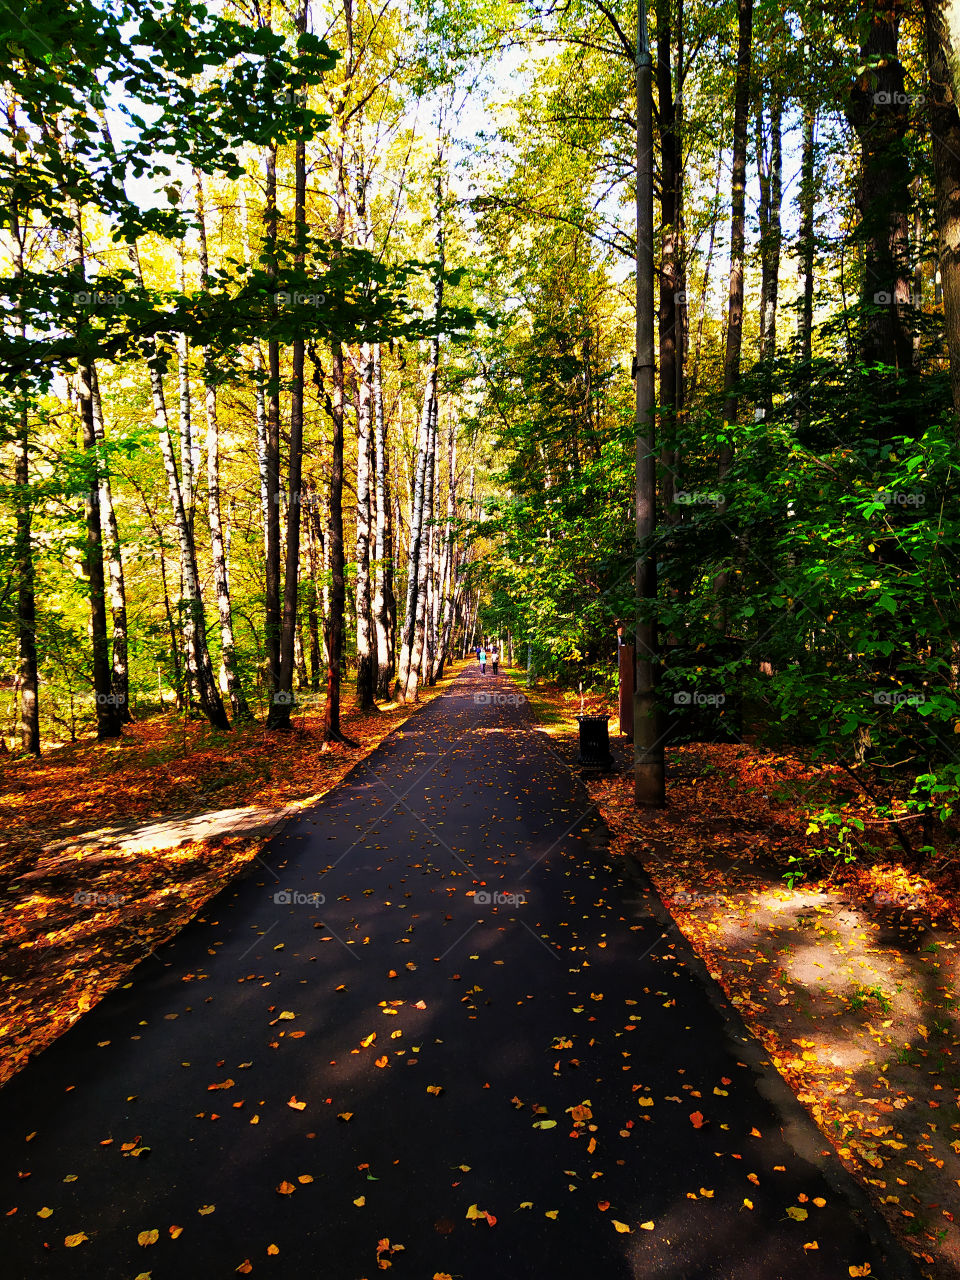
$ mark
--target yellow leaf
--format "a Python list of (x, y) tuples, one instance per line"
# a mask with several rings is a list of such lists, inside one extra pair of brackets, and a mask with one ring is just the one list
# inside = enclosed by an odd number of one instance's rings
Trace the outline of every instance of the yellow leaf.
[(552, 1120), (540, 1120), (534, 1122), (532, 1126), (539, 1129), (548, 1130), (556, 1127), (558, 1121)]
[(208, 1215), (215, 1211), (215, 1204), (201, 1206), (197, 1212), (202, 1216)]
[(654, 1105), (654, 1101), (651, 1097), (645, 1096), (638, 1097), (638, 1105), (641, 1107), (651, 1107)]
[(816, 1197), (812, 1200), (814, 1205), (821, 1208), (825, 1207), (827, 1202), (824, 1198), (820, 1197)]
[(375, 1066), (382, 1069), (388, 1067), (388, 1057), (384, 1055), (375, 1060)]
[(361, 1047), (365, 1048), (370, 1046), (375, 1041), (377, 1033), (373, 1031), (361, 1041)]
[(294, 1194), (292, 1193), (297, 1189), (293, 1184), (283, 1179), (276, 1189), (279, 1194), (286, 1195)]
[(557, 1219), (559, 1211), (555, 1209), (553, 1210), (545, 1211), (545, 1216), (553, 1220)]
[(426, 1085), (426, 1090), (430, 1095), (439, 1096), (443, 1091), (443, 1086), (435, 1085)]
[(313, 1175), (304, 1174), (298, 1176), (297, 1181), (302, 1184), (307, 1184), (312, 1183), (314, 1179)]
[(183, 1228), (177, 1225), (172, 1225), (169, 1229), (169, 1233), (172, 1239), (176, 1239), (182, 1234)]
[(645, 1230), (649, 1230), (651, 1231), (655, 1229), (655, 1225), (652, 1220), (640, 1224), (640, 1229)]
[(300, 1110), (305, 1109), (306, 1103), (301, 1101), (298, 1101), (294, 1094), (287, 1104), (289, 1108)]
[(803, 1248), (806, 1250), (818, 1250), (818, 1243), (819, 1242), (815, 1241), (804, 1243)]
[(137, 1240), (139, 1245), (143, 1247), (157, 1243), (159, 1236), (159, 1232), (156, 1228), (151, 1230), (143, 1231), (138, 1234)]
[(293, 1020), (296, 1016), (294, 1012), (288, 1011), (282, 1011), (278, 1016), (278, 1020)]
[(786, 1215), (796, 1221), (805, 1221), (808, 1217), (808, 1210), (795, 1206), (791, 1206), (786, 1209)]
[(743, 1206), (748, 1209), (752, 1210), (754, 1206), (752, 1201), (748, 1198), (744, 1198), (743, 1202)]
[(533, 1202), (521, 1202), (519, 1206), (520, 1209), (533, 1209)]
[(852, 1277), (869, 1277), (872, 1273), (870, 1263), (866, 1263), (859, 1267), (852, 1265), (848, 1267), (848, 1274)]
[(708, 1198), (714, 1198), (715, 1194), (715, 1191), (711, 1189), (709, 1190), (702, 1187), (700, 1189), (700, 1193), (703, 1197)]
[(353, 1200), (354, 1205), (358, 1207), (364, 1207), (366, 1202), (364, 1197), (366, 1196), (362, 1195), (357, 1198)]
[(467, 1172), (471, 1171), (471, 1166), (465, 1165), (464, 1163), (457, 1167), (463, 1172)]
[(614, 1228), (618, 1233), (630, 1233), (631, 1229), (628, 1225), (620, 1221), (613, 1219), (611, 1221)]
[(45, 1219), (53, 1215), (53, 1211), (50, 1207), (44, 1207), (37, 1211), (37, 1216)]
[(63, 1243), (67, 1247), (76, 1247), (90, 1238), (83, 1232), (78, 1233), (66, 1236)]

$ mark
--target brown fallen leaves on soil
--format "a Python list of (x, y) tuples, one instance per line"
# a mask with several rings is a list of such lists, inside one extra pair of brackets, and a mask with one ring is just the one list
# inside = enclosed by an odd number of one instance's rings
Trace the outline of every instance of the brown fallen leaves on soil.
[[(120, 982), (130, 969), (179, 930), (256, 855), (264, 838), (226, 835), (180, 843), (171, 835), (172, 847), (133, 851), (86, 840), (83, 833), (116, 825), (130, 826), (251, 805), (274, 807), (321, 796), (417, 709), (391, 703), (370, 716), (357, 715), (346, 690), (342, 729), (360, 748), (323, 747), (320, 714), (296, 718), (291, 734), (268, 734), (262, 725), (217, 734), (205, 724), (161, 715), (126, 726), (119, 742), (99, 744), (91, 740), (50, 750), (40, 759), (2, 759), (0, 773), (0, 906), (6, 922), (0, 945), (0, 1086)], [(421, 706), (449, 686), (452, 671), (438, 686), (422, 690)], [(44, 845), (70, 838), (67, 848), (45, 853)]]
[[(942, 1280), (960, 1274), (960, 1206), (960, 1031), (953, 996), (960, 978), (960, 894), (948, 868), (932, 862), (926, 874), (904, 868), (894, 841), (877, 823), (870, 833), (885, 850), (869, 864), (862, 860), (789, 888), (783, 878), (791, 855), (804, 854), (812, 844), (801, 799), (809, 785), (845, 792), (846, 812), (876, 824), (876, 815), (866, 795), (850, 794), (850, 776), (745, 744), (694, 744), (669, 749), (667, 808), (654, 814), (638, 812), (633, 804), (631, 772), (600, 777), (586, 784), (612, 832), (611, 854), (635, 856), (647, 871), (677, 923), (849, 1170), (858, 1178), (927, 1275)], [(580, 699), (540, 688), (530, 695), (548, 733), (573, 762)], [(617, 744), (616, 711), (611, 710), (611, 742)], [(704, 1122), (698, 1111), (690, 1119), (695, 1126)], [(626, 760), (631, 748), (620, 738)]]

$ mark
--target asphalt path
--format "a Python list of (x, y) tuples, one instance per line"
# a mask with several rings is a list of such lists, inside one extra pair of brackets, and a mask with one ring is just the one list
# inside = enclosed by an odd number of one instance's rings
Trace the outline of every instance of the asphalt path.
[(804, 1149), (828, 1144), (776, 1100), (740, 1027), (643, 881), (609, 857), (604, 830), (576, 774), (534, 725), (521, 690), (468, 666), (449, 691), (420, 711), (325, 798), (273, 837), (253, 867), (206, 906), (200, 916), (0, 1091), (0, 1276), (175, 1280), (254, 1274), (286, 1280), (370, 1280), (390, 1267), (397, 1280), (661, 1277), (670, 1280), (817, 1278), (905, 1276), (904, 1263), (833, 1157), (809, 1159)]

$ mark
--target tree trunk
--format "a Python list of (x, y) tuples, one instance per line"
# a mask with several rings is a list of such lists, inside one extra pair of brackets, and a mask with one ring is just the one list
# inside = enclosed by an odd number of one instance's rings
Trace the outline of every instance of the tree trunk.
[[(770, 363), (776, 356), (776, 332), (779, 286), (779, 271), (782, 241), (781, 218), (782, 196), (782, 127), (783, 99), (779, 93), (771, 92), (769, 108), (769, 136), (765, 128), (763, 106), (758, 107), (756, 144), (760, 192), (760, 235), (761, 283), (759, 337), (759, 357), (761, 362)], [(764, 394), (768, 414), (772, 408), (772, 387), (769, 382)]]
[(307, 513), (308, 557), (310, 577), (310, 587), (308, 605), (308, 628), (310, 640), (310, 686), (313, 691), (318, 693), (320, 689), (320, 673), (322, 662), (320, 642), (319, 611), (318, 557), (317, 550), (317, 525), (319, 517), (315, 502), (315, 493), (311, 488)]
[[(106, 550), (112, 626), (111, 646), (112, 650), (112, 690), (123, 722), (130, 722), (129, 688), (128, 627), (125, 584), (119, 533), (113, 501), (110, 474), (105, 462), (101, 462), (99, 498), (102, 524), (106, 537)], [(105, 442), (105, 427), (96, 366), (91, 365), (92, 406), (97, 443), (102, 446)]]
[[(207, 348), (203, 352), (204, 366), (208, 510), (215, 587), (220, 626), (222, 670), (226, 692), (229, 697), (235, 722), (239, 724), (252, 722), (253, 717), (245, 696), (237, 667), (226, 554), (222, 526), (219, 459), (219, 432), (217, 392), (211, 377), (211, 351)], [(194, 170), (198, 227), (199, 261), (201, 285), (207, 287), (209, 271), (202, 176), (199, 171)]]
[(441, 679), (450, 649), (455, 607), (455, 598), (460, 586), (460, 576), (457, 571), (454, 541), (454, 523), (456, 516), (456, 442), (454, 420), (451, 414), (448, 430), (447, 444), (448, 462), (448, 483), (440, 591), (442, 614), (440, 618), (437, 652), (431, 682)]
[[(435, 423), (437, 408), (440, 340), (438, 334), (431, 342), (419, 436), (419, 448), (412, 496), (406, 608), (398, 678), (398, 693), (404, 702), (416, 701), (419, 671), (423, 649), (423, 634), (420, 618), (425, 607), (426, 584), (422, 553), (424, 549), (424, 524), (430, 517), (430, 501), (425, 500), (432, 453), (431, 447), (435, 441)], [(438, 158), (435, 197), (435, 214), (438, 269), (434, 287), (434, 316), (438, 318), (442, 308), (444, 285), (444, 237), (442, 199), (442, 172)]]
[[(194, 536), (195, 518), (195, 481), (194, 450), (189, 369), (189, 348), (186, 333), (179, 333), (176, 340), (178, 380), (178, 412), (180, 443), (181, 489), (186, 519), (190, 533)], [(185, 292), (185, 281), (184, 246), (179, 247), (179, 284), (181, 292)]]
[(413, 615), (414, 621), (410, 658), (409, 672), (403, 696), (406, 702), (416, 701), (423, 668), (426, 640), (427, 610), (430, 577), (432, 573), (433, 525), (433, 509), (438, 419), (438, 399), (434, 392), (427, 437), (427, 454), (423, 489), (421, 541)]
[(22, 751), (35, 755), (40, 755), (40, 739), (36, 629), (35, 578), (32, 545), (32, 502), (29, 479), (29, 418), (25, 402), (19, 412), (14, 475), (16, 516), (15, 551), (17, 578), (17, 612), (18, 684), (20, 712), (20, 738)]
[(342, 507), (344, 464), (344, 433), (345, 371), (342, 345), (336, 340), (332, 344), (332, 439), (328, 529), (326, 541), (330, 576), (329, 602), (325, 620), (325, 631), (328, 660), (326, 701), (323, 725), (323, 740), (345, 742), (340, 721), (340, 700), (344, 642), (345, 580), (343, 518)]
[[(267, 346), (266, 431), (263, 448), (263, 457), (267, 491), (265, 534), (265, 652), (269, 703), (268, 724), (276, 728), (276, 715), (285, 704), (275, 700), (282, 693), (281, 672), (281, 639), (282, 623), (280, 593), (281, 570), (280, 511), (282, 497), (280, 471), (280, 352), (278, 339), (269, 338)], [(277, 148), (272, 144), (266, 151), (266, 200), (264, 214), (265, 247), (268, 273), (275, 288), (278, 278), (277, 244), (278, 228), (277, 191)]]
[(78, 395), (82, 426), (82, 444), (88, 460), (87, 486), (85, 492), (86, 542), (84, 571), (88, 581), (91, 614), (90, 631), (92, 643), (92, 670), (97, 722), (97, 739), (101, 741), (121, 736), (123, 717), (112, 686), (107, 619), (100, 504), (100, 487), (101, 481), (93, 407), (92, 372), (90, 365), (80, 365), (78, 372)]
[(957, 89), (960, 78), (957, 53), (960, 48), (960, 12), (955, 4), (948, 4), (943, 0), (924, 0), (928, 69), (931, 98), (930, 122), (940, 271), (943, 300), (945, 336), (949, 354), (951, 386), (955, 410), (960, 414), (960, 118)]
[(376, 564), (373, 606), (377, 659), (376, 698), (386, 700), (390, 695), (390, 684), (395, 668), (395, 625), (396, 607), (393, 583), (393, 566), (391, 500), (386, 443), (386, 427), (382, 383), (381, 349), (379, 343), (373, 345), (373, 379), (375, 502), (376, 515), (374, 556)]
[(356, 574), (355, 594), (357, 666), (356, 681), (358, 709), (365, 713), (374, 709), (378, 672), (377, 639), (372, 615), (370, 569), (373, 528), (371, 504), (371, 460), (374, 407), (373, 370), (373, 354), (370, 344), (363, 344), (360, 354), (357, 421), (356, 542), (355, 546)]
[[(87, 463), (85, 498), (86, 541), (84, 563), (84, 572), (88, 582), (90, 605), (90, 632), (92, 644), (92, 671), (97, 723), (97, 739), (101, 741), (120, 736), (126, 716), (113, 689), (108, 633), (100, 497), (103, 483), (94, 413), (94, 371), (91, 363), (81, 363), (78, 368), (77, 390), (82, 430), (82, 443)], [(85, 278), (85, 253), (80, 206), (75, 205), (75, 244), (77, 273), (81, 283)]]
[[(293, 340), (291, 354), (290, 422), (288, 472), (288, 497), (283, 594), (283, 606), (280, 657), (280, 686), (271, 706), (268, 726), (277, 729), (288, 729), (293, 696), (293, 679), (295, 663), (295, 638), (298, 618), (303, 446), (305, 339), (298, 334)], [(302, 268), (305, 260), (306, 211), (306, 160), (304, 139), (301, 134), (295, 142), (294, 171), (294, 234), (295, 240), (294, 263), (297, 268)], [(301, 0), (296, 26), (301, 35), (306, 29), (306, 0)]]
[(411, 509), (405, 613), (400, 648), (397, 693), (402, 700), (407, 701), (407, 688), (410, 680), (415, 633), (416, 613), (419, 593), (424, 526), (424, 501), (429, 452), (432, 430), (432, 406), (436, 391), (439, 350), (439, 337), (432, 339), (430, 359), (424, 393), (424, 400), (418, 435), (418, 450), (411, 497)]
[[(160, 450), (164, 465), (169, 497), (179, 542), (183, 590), (183, 612), (182, 623), (187, 681), (195, 690), (202, 709), (215, 728), (229, 730), (230, 726), (215, 678), (207, 645), (204, 612), (200, 591), (196, 547), (186, 516), (174, 450), (162, 379), (160, 354), (154, 346), (147, 354), (152, 397)], [(135, 243), (129, 247), (130, 260), (139, 284), (143, 288), (143, 278), (138, 249)]]
[[(14, 552), (17, 583), (17, 686), (19, 694), (21, 749), (30, 754), (39, 755), (41, 750), (39, 715), (39, 688), (36, 629), (35, 573), (32, 532), (33, 501), (30, 489), (30, 431), (28, 402), (25, 395), (19, 407), (15, 442), (14, 481), (14, 500), (16, 519)], [(25, 266), (26, 231), (15, 196), (10, 205), (10, 224), (14, 247), (13, 272), (18, 279), (23, 278)], [(11, 136), (15, 135), (17, 128), (16, 110), (12, 98), (7, 105), (7, 119)], [(21, 339), (26, 338), (26, 324), (21, 311), (18, 315), (18, 327)]]
[(816, 191), (815, 186), (815, 141), (817, 113), (812, 101), (808, 100), (803, 103), (803, 112), (799, 198), (800, 212), (799, 245), (802, 281), (802, 297), (799, 318), (799, 331), (801, 360), (808, 372), (812, 356), (812, 338), (815, 284), (814, 275), (816, 261), (815, 238)]
[[(738, 420), (739, 408), (737, 386), (740, 376), (744, 295), (746, 168), (753, 24), (753, 0), (737, 0), (738, 18), (738, 44), (735, 86), (732, 157), (731, 220), (728, 319), (723, 376), (725, 424), (733, 424)], [(732, 444), (726, 439), (721, 448), (719, 469), (721, 478), (727, 473), (732, 461)]]
[(657, 0), (656, 14), (657, 34), (657, 61), (656, 76), (660, 131), (660, 180), (661, 240), (660, 303), (658, 321), (660, 428), (660, 500), (665, 519), (672, 524), (676, 521), (678, 510), (674, 500), (676, 488), (677, 347), (681, 296), (680, 291), (678, 243), (679, 221), (678, 190), (679, 174), (675, 100), (671, 65), (672, 59), (671, 0)]
[[(904, 70), (898, 56), (900, 12), (898, 4), (889, 0), (873, 12), (867, 37), (861, 49), (863, 63), (879, 65), (859, 76), (847, 98), (847, 115), (860, 140), (860, 175), (856, 197), (863, 248), (862, 320), (860, 334), (861, 356), (867, 368), (885, 370), (874, 375), (881, 395), (890, 396), (890, 406), (896, 405), (900, 380), (913, 371), (913, 346), (909, 315), (911, 284), (909, 233), (911, 172), (904, 142), (911, 126), (909, 105), (904, 90)], [(916, 431), (912, 408), (902, 415), (893, 410), (883, 432), (895, 434)]]

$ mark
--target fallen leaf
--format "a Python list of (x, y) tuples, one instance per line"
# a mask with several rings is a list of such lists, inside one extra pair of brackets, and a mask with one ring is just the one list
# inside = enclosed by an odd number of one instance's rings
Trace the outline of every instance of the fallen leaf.
[(202, 1216), (208, 1215), (215, 1211), (215, 1204), (201, 1206), (197, 1212)]
[(786, 1209), (787, 1216), (796, 1221), (805, 1221), (808, 1217), (808, 1210), (795, 1206), (791, 1206)]
[(285, 1180), (284, 1180), (275, 1188), (277, 1192), (282, 1195), (291, 1195), (297, 1188), (291, 1183)]
[(695, 1129), (700, 1129), (705, 1123), (704, 1118), (701, 1112), (697, 1111), (691, 1113), (689, 1117), (690, 1121)]
[(138, 1234), (137, 1241), (140, 1246), (145, 1247), (157, 1243), (159, 1236), (159, 1230), (155, 1229), (143, 1231)]
[(67, 1247), (76, 1247), (90, 1238), (83, 1232), (78, 1233), (66, 1236), (63, 1243)]
[(611, 1223), (617, 1233), (631, 1233), (631, 1228), (627, 1224), (615, 1219), (611, 1219)]
[(287, 1104), (291, 1109), (301, 1110), (305, 1109), (306, 1103), (298, 1100), (293, 1095)]
[(364, 1194), (353, 1200), (354, 1205), (358, 1207), (364, 1207), (366, 1202)]

